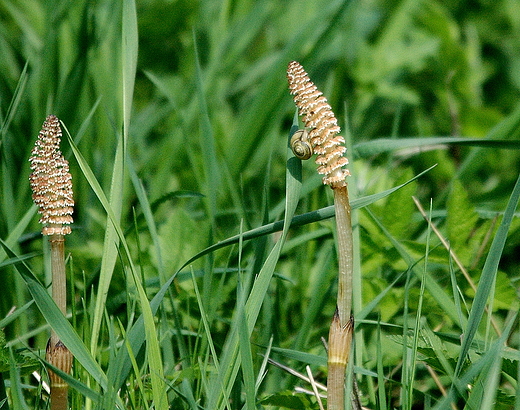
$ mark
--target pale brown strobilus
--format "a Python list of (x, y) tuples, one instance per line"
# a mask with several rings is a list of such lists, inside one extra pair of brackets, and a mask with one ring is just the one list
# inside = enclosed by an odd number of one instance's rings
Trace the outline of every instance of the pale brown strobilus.
[(338, 291), (336, 309), (329, 331), (328, 352), (327, 406), (328, 410), (343, 410), (345, 397), (345, 375), (349, 357), (353, 331), (352, 300), (353, 256), (351, 214), (346, 178), (351, 173), (343, 167), (348, 164), (348, 159), (343, 156), (346, 150), (344, 138), (338, 135), (340, 128), (327, 100), (309, 78), (302, 66), (296, 60), (288, 64), (287, 75), (289, 88), (306, 128), (295, 133), (290, 142), (295, 156), (305, 160), (313, 154), (317, 154), (316, 161), (318, 174), (323, 175), (323, 183), (333, 188), (337, 231), (338, 273)]
[[(51, 250), (52, 296), (56, 304), (65, 316), (67, 304), (64, 248), (65, 236), (71, 232), (70, 225), (73, 221), (72, 216), (74, 203), (72, 188), (72, 179), (67, 161), (63, 156), (59, 147), (62, 134), (58, 118), (50, 114), (46, 119), (39, 134), (30, 158), (31, 169), (30, 182), (33, 193), (32, 197), (41, 215), (40, 221), (43, 225), (42, 234), (48, 237)], [(66, 373), (70, 373), (73, 359), (72, 354), (52, 329), (46, 352), (46, 360), (57, 368)], [(50, 397), (52, 410), (66, 410), (68, 406), (68, 384), (54, 372), (49, 370), (51, 392)]]

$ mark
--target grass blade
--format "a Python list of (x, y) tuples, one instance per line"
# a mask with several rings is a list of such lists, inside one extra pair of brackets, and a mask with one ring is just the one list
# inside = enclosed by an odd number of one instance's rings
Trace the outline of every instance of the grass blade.
[[(42, 286), (33, 273), (23, 262), (15, 266), (27, 285), (27, 288), (43, 316), (59, 337), (67, 347), (73, 354), (75, 358), (100, 385), (105, 390), (108, 384), (106, 376), (101, 368), (89, 352), (85, 345), (75, 330), (63, 315), (46, 289)], [(11, 257), (17, 257), (1, 239), (0, 243), (7, 254)]]
[(488, 299), (494, 285), (502, 252), (504, 248), (509, 228), (513, 219), (516, 208), (520, 199), (520, 176), (516, 183), (505, 211), (502, 221), (494, 238), (483, 268), (482, 273), (468, 320), (467, 326), (465, 330), (460, 353), (455, 372), (455, 378), (460, 374), (462, 367), (478, 329), (481, 320), (483, 316)]
[[(301, 161), (292, 156), (292, 151), (290, 151), (287, 163), (286, 202), (286, 211), (282, 235), (271, 251), (257, 277), (250, 292), (246, 305), (245, 314), (249, 333), (253, 329), (261, 307), (284, 243), (298, 202), (301, 185)], [(238, 333), (235, 331), (230, 333), (222, 355), (221, 366), (222, 372), (216, 376), (215, 386), (223, 385), (226, 389), (225, 394), (228, 397), (237, 375), (240, 363)], [(224, 405), (223, 397), (219, 389), (213, 389), (208, 400), (208, 408), (221, 409)], [(297, 127), (293, 126), (290, 136), (296, 131)]]

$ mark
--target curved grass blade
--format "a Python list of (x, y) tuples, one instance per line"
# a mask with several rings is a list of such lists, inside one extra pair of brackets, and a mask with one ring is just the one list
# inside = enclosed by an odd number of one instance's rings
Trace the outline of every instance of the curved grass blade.
[[(108, 385), (108, 380), (104, 372), (89, 352), (85, 345), (75, 330), (62, 313), (46, 289), (37, 279), (33, 272), (29, 268), (22, 262), (15, 266), (25, 282), (26, 286), (43, 316), (59, 337), (67, 347), (73, 354), (75, 358), (104, 390)], [(0, 239), (0, 243), (6, 253), (12, 258), (16, 257), (15, 253)]]
[(516, 183), (505, 211), (503, 218), (491, 245), (489, 252), (484, 265), (466, 327), (459, 357), (455, 371), (455, 377), (457, 378), (461, 371), (462, 367), (474, 338), (478, 330), (479, 325), (484, 313), (487, 302), (495, 283), (498, 267), (505, 244), (510, 226), (516, 209), (520, 200), (520, 175)]
[(453, 300), (429, 272), (423, 272), (422, 269), (424, 261), (422, 261), (419, 264), (400, 242), (389, 232), (372, 212), (367, 208), (367, 213), (378, 226), (381, 231), (388, 238), (403, 260), (408, 264), (409, 268), (418, 279), (422, 280), (424, 275), (424, 283), (427, 290), (436, 301), (446, 314), (450, 316), (460, 327), (464, 327), (466, 323), (460, 323), (458, 311)]
[[(284, 243), (298, 202), (301, 186), (301, 161), (292, 156), (292, 151), (288, 151), (289, 158), (287, 162), (286, 183), (286, 212), (281, 236), (269, 254), (252, 287), (245, 306), (245, 313), (247, 328), (250, 336), (255, 324)], [(230, 331), (223, 350), (221, 362), (221, 372), (215, 376), (213, 383), (214, 388), (209, 392), (208, 408), (215, 409), (222, 409), (225, 405), (237, 376), (241, 361), (238, 323), (237, 325), (235, 317), (234, 325)], [(292, 126), (289, 138), (297, 130), (297, 126)], [(224, 386), (225, 390), (223, 393), (220, 386)]]
[[(278, 221), (256, 228), (235, 236), (231, 237), (212, 245), (195, 255), (182, 265), (179, 271), (183, 269), (194, 261), (207, 254), (222, 248), (239, 242), (241, 238), (245, 241), (276, 232), (281, 231), (284, 226), (285, 220), (283, 221)], [(332, 205), (318, 210), (295, 216), (290, 220), (290, 227), (296, 227), (334, 217), (334, 206)], [(353, 200), (351, 204), (352, 209), (356, 209), (364, 207), (385, 197), (400, 189), (418, 178), (435, 167), (435, 165), (420, 173), (408, 181), (398, 186), (382, 192)]]
[(385, 138), (363, 142), (354, 145), (353, 150), (355, 158), (366, 158), (386, 152), (410, 148), (422, 148), (429, 147), (455, 145), (481, 147), (485, 148), (510, 149), (520, 149), (520, 141), (516, 140), (495, 140), (487, 138), (482, 139), (451, 137), (430, 137), (426, 138), (420, 137), (415, 138), (389, 139)]

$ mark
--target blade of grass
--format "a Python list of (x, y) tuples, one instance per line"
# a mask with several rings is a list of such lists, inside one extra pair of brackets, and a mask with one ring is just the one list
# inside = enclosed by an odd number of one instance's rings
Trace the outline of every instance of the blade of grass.
[[(501, 358), (505, 357), (506, 342), (510, 336), (512, 328), (519, 314), (515, 313), (506, 323), (502, 334), (499, 338), (495, 340), (483, 354), (468, 367), (464, 374), (460, 374), (453, 382), (453, 384), (461, 386), (473, 386), (475, 379), (481, 376), (485, 378), (487, 375), (491, 367), (499, 366), (497, 360), (501, 361)], [(453, 389), (451, 389), (448, 395), (437, 403), (433, 410), (447, 410), (451, 409), (451, 404), (454, 400)], [(493, 375), (490, 375), (491, 379), (487, 379), (494, 384)], [(476, 388), (481, 392), (481, 385)], [(473, 394), (471, 391), (470, 396)], [(482, 395), (479, 396), (481, 399)]]
[[(417, 359), (419, 336), (421, 332), (422, 304), (423, 304), (425, 287), (425, 279), (428, 267), (428, 258), (430, 247), (430, 239), (431, 229), (429, 224), (426, 235), (426, 246), (423, 267), (423, 274), (420, 280), (420, 287), (417, 310), (413, 332), (413, 335), (411, 351), (411, 357), (409, 362), (407, 386), (411, 388), (408, 395), (408, 402), (404, 404), (405, 408), (411, 409), (413, 404), (413, 387), (416, 374), (415, 370), (417, 365)], [(432, 205), (430, 201), (430, 217), (431, 219)]]
[[(101, 368), (89, 352), (85, 345), (75, 330), (67, 320), (49, 294), (46, 288), (41, 285), (32, 271), (23, 262), (16, 265), (16, 268), (21, 275), (26, 284), (27, 288), (43, 316), (60, 338), (73, 354), (75, 358), (100, 385), (103, 389), (107, 388), (108, 381), (106, 376)], [(0, 239), (0, 243), (6, 253), (12, 257), (16, 257), (15, 253)]]
[(380, 153), (405, 149), (433, 147), (445, 146), (446, 148), (453, 145), (462, 146), (470, 146), (486, 148), (511, 149), (520, 149), (520, 141), (514, 140), (507, 140), (479, 139), (455, 137), (418, 137), (416, 138), (388, 139), (383, 138), (355, 144), (353, 148), (354, 158), (369, 158)]
[(114, 215), (114, 220), (107, 220), (98, 290), (92, 324), (91, 349), (93, 353), (97, 350), (97, 345), (101, 323), (109, 287), (117, 258), (117, 250), (119, 239), (114, 224), (119, 222), (121, 216), (123, 203), (124, 169), (133, 94), (137, 61), (138, 36), (135, 4), (133, 0), (123, 1), (122, 14), (121, 53), (122, 61), (121, 71), (122, 79), (122, 132), (119, 137), (112, 173), (112, 179), (110, 193), (110, 206)]
[[(168, 409), (166, 390), (164, 380), (163, 365), (160, 350), (159, 339), (155, 325), (154, 317), (154, 313), (148, 300), (140, 279), (141, 278), (131, 266), (129, 269), (138, 292), (139, 300), (142, 312), (145, 337), (147, 342), (146, 347), (146, 351), (150, 372), (150, 376), (152, 388), (152, 396), (154, 400), (154, 408), (164, 410)], [(129, 361), (130, 357), (127, 353), (126, 357)], [(108, 407), (111, 404), (105, 402)], [(117, 366), (121, 363), (117, 361)]]
[(208, 110), (204, 89), (202, 74), (199, 58), (195, 32), (193, 32), (193, 36), (195, 56), (195, 60), (196, 86), (199, 103), (201, 129), (200, 133), (201, 137), (200, 143), (200, 147), (202, 154), (202, 165), (205, 178), (205, 188), (208, 193), (207, 195), (208, 199), (206, 208), (212, 225), (215, 221), (214, 217), (217, 211), (217, 194), (220, 184), (220, 175), (216, 153), (216, 147), (210, 120)]
[[(116, 221), (116, 218), (112, 208), (98, 182), (89, 166), (75, 145), (65, 126), (66, 133), (74, 155), (85, 177), (94, 191), (104, 208), (108, 216), (107, 225), (110, 224), (118, 240), (122, 244), (126, 258), (130, 266), (128, 268), (138, 292), (142, 313), (144, 332), (148, 341), (147, 348), (147, 353), (151, 372), (152, 388), (156, 407), (162, 409), (167, 407), (166, 393), (164, 387), (163, 369), (157, 333), (154, 322), (154, 315), (158, 306), (153, 309), (147, 298), (139, 277), (133, 265), (130, 250), (119, 225)], [(121, 366), (125, 366), (127, 375), (131, 367), (131, 363), (128, 355), (123, 353), (118, 361), (115, 360), (112, 368), (121, 369)], [(139, 350), (144, 339), (138, 338), (132, 345), (134, 352)], [(116, 379), (111, 378), (111, 388), (124, 381), (118, 376)], [(112, 362), (108, 370), (108, 374), (115, 378), (114, 370), (111, 371)], [(117, 249), (114, 248), (115, 256), (117, 255)], [(131, 333), (132, 337), (136, 337), (134, 333)], [(112, 383), (115, 379), (119, 383)], [(167, 284), (172, 283), (169, 280)]]
[(253, 331), (248, 329), (247, 318), (245, 312), (245, 307), (244, 303), (245, 297), (245, 289), (242, 290), (243, 295), (238, 298), (238, 307), (236, 313), (238, 324), (238, 335), (240, 358), (244, 387), (245, 399), (245, 409), (254, 410), (256, 401), (255, 388), (255, 380), (253, 368), (253, 362), (250, 339), (251, 332)]
[[(36, 213), (37, 209), (36, 205), (32, 205), (23, 216), (13, 229), (9, 233), (8, 237), (6, 238), (5, 242), (10, 248), (14, 247), (17, 242), (27, 228)], [(0, 262), (4, 261), (7, 255), (3, 250), (4, 249), (0, 249)]]
[(410, 322), (411, 318), (410, 317), (409, 305), (410, 301), (410, 290), (413, 274), (412, 269), (408, 269), (404, 289), (403, 317), (402, 336), (402, 371), (400, 377), (400, 387), (399, 391), (400, 395), (400, 400), (403, 404), (405, 410), (408, 408), (413, 396), (413, 385), (409, 383), (411, 370), (410, 361), (410, 350), (408, 345)]
[(381, 330), (380, 321), (380, 317), (377, 324), (377, 342), (376, 346), (377, 356), (377, 370), (378, 392), (379, 408), (382, 410), (386, 410), (387, 408), (385, 389), (384, 390), (385, 382), (384, 371), (382, 358), (383, 356), (382, 351)]
[(191, 272), (192, 274), (192, 279), (197, 300), (200, 311), (201, 318), (204, 328), (208, 342), (211, 355), (214, 362), (213, 364), (218, 372), (220, 371), (220, 366), (218, 357), (213, 341), (210, 325), (208, 321), (208, 316), (205, 310), (204, 306), (196, 280), (194, 273), (192, 268)]
[[(282, 234), (268, 256), (253, 285), (246, 303), (245, 312), (246, 320), (249, 331), (247, 332), (251, 332), (255, 324), (283, 245), (289, 229), (290, 223), (294, 214), (299, 198), (299, 191), (301, 187), (301, 161), (292, 156), (292, 151), (288, 151), (289, 158), (287, 162), (286, 183), (286, 212)], [(230, 333), (227, 340), (222, 354), (221, 365), (222, 371), (216, 375), (216, 380), (213, 386), (225, 386), (226, 390), (225, 397), (228, 397), (236, 378), (240, 366), (239, 345), (239, 336), (235, 330), (234, 332)], [(223, 409), (225, 402), (220, 387), (216, 387), (211, 390), (208, 400), (208, 408), (217, 409)], [(296, 131), (297, 127), (293, 125), (290, 136)]]
[[(130, 357), (127, 349), (120, 349), (116, 355), (113, 363), (110, 363), (107, 373), (108, 378), (112, 381), (112, 384), (115, 390), (119, 390), (127, 377), (132, 366)], [(145, 340), (144, 318), (142, 313), (127, 333), (127, 339), (133, 352), (139, 352)], [(150, 303), (151, 312), (155, 315), (169, 287), (172, 283), (176, 275), (172, 275), (170, 279), (164, 284), (154, 297)]]
[[(324, 208), (293, 217), (290, 223), (290, 227), (296, 227), (334, 217), (334, 206), (329, 206)], [(400, 185), (385, 191), (354, 200), (351, 204), (352, 209), (356, 209), (364, 207), (374, 202), (387, 196), (410, 183), (436, 166), (432, 166), (408, 181)], [(242, 236), (244, 240), (249, 240), (261, 236), (280, 231), (284, 228), (285, 220), (275, 222), (244, 232)], [(208, 247), (191, 258), (182, 265), (179, 271), (201, 257), (224, 247), (237, 243), (240, 239), (241, 235), (237, 235), (228, 238)]]
[(27, 303), (19, 308), (18, 308), (11, 313), (6, 317), (4, 319), (0, 320), (0, 329), (2, 329), (8, 325), (10, 323), (16, 319), (28, 309), (34, 302), (34, 300), (32, 300)]
[[(506, 140), (504, 142), (509, 142), (518, 143), (518, 134), (520, 127), (520, 104), (518, 104), (508, 117), (506, 117), (490, 130), (487, 134), (487, 139), (494, 141)], [(478, 147), (473, 149), (465, 158), (463, 163), (458, 167), (456, 175), (454, 175), (454, 179), (459, 179), (463, 180), (468, 171), (475, 167), (475, 164), (479, 163), (478, 158), (481, 154), (483, 148)]]
[(142, 397), (146, 397), (146, 393), (141, 376), (139, 367), (137, 363), (135, 353), (133, 350), (128, 338), (125, 333), (124, 326), (119, 321), (119, 326), (123, 336), (126, 350), (128, 353), (132, 366), (135, 375), (135, 379), (137, 383), (139, 391), (141, 392)]
[(502, 220), (492, 243), (482, 271), (482, 274), (479, 282), (462, 341), (461, 350), (455, 371), (455, 377), (458, 377), (477, 331), (485, 310), (486, 305), (496, 279), (496, 275), (498, 271), (498, 267), (505, 244), (510, 226), (520, 199), (520, 178), (519, 176), (513, 190)]
[(30, 63), (26, 62), (22, 71), (19, 77), (18, 82), (15, 89), (14, 94), (11, 100), (6, 114), (3, 122), (0, 128), (0, 147), (1, 149), (4, 141), (5, 141), (9, 127), (15, 115), (22, 100), (28, 79), (27, 71)]
[(444, 371), (448, 376), (453, 377), (454, 369), (448, 358), (446, 354), (446, 350), (441, 341), (439, 337), (426, 325), (422, 329), (422, 337), (427, 340), (428, 346), (431, 346), (436, 355), (437, 358), (441, 364)]
[[(446, 292), (427, 271), (425, 274), (425, 287), (431, 295), (437, 302), (444, 312), (450, 316), (459, 326), (463, 327), (467, 324), (459, 322), (459, 313), (451, 297)], [(421, 269), (422, 265), (413, 259), (413, 258), (399, 242), (391, 234), (371, 211), (369, 208), (365, 208), (368, 214), (390, 241), (406, 263), (410, 266), (412, 271), (417, 278), (421, 278), (423, 274)]]
[(157, 230), (155, 222), (154, 222), (152, 209), (147, 197), (146, 192), (141, 180), (138, 177), (132, 162), (131, 158), (127, 158), (127, 166), (131, 180), (144, 216), (154, 247), (154, 250), (156, 254), (158, 271), (161, 282), (165, 281), (161, 249)]
[(9, 372), (11, 388), (11, 396), (14, 410), (30, 410), (24, 399), (22, 389), (21, 383), (20, 368), (16, 365), (16, 361), (13, 353), (12, 348), (9, 348), (9, 356), (10, 370)]

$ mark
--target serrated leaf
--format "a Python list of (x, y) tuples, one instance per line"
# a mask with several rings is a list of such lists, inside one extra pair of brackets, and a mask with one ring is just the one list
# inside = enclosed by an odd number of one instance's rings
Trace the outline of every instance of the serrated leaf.
[[(206, 242), (205, 233), (208, 230), (201, 226), (207, 224), (203, 221), (196, 221), (183, 208), (179, 208), (170, 214), (167, 220), (158, 230), (159, 241), (163, 260), (167, 275), (173, 274), (183, 262), (198, 251), (197, 244)], [(151, 248), (151, 254), (154, 255), (154, 250)]]
[[(508, 310), (513, 309), (518, 305), (518, 298), (516, 290), (507, 274), (501, 271), (497, 271), (497, 276), (494, 294), (493, 310), (502, 309)], [(472, 297), (474, 297), (476, 293), (469, 289), (466, 293)]]
[[(412, 197), (416, 192), (417, 183), (414, 181), (391, 195), (387, 199), (383, 210), (382, 217), (384, 224), (392, 235), (399, 237), (409, 234), (411, 230), (409, 228), (412, 223), (412, 218), (415, 208)], [(413, 173), (409, 168), (396, 182), (400, 184), (413, 178)]]
[(261, 400), (260, 403), (265, 406), (277, 406), (282, 408), (298, 410), (303, 410), (317, 408), (317, 406), (313, 406), (309, 399), (307, 395), (299, 394), (294, 394), (288, 390), (284, 392), (280, 393), (269, 396)]
[[(381, 300), (378, 305), (378, 310), (381, 315), (381, 320), (385, 322), (389, 321), (398, 311), (402, 309), (403, 295), (404, 291), (400, 288), (394, 288), (389, 291)], [(363, 296), (364, 300), (373, 300), (384, 291), (389, 284), (384, 280), (375, 276), (368, 278), (363, 287)]]
[(468, 195), (460, 181), (454, 179), (447, 203), (447, 233), (452, 249), (457, 255), (463, 264), (467, 266), (471, 262), (475, 249), (470, 249), (468, 245), (470, 237), (474, 232), (479, 216), (469, 200)]

